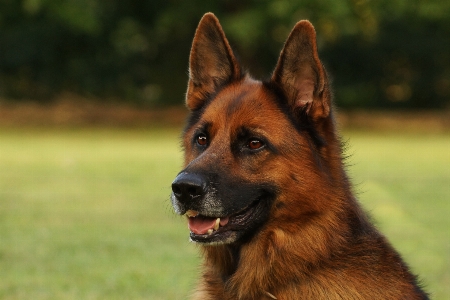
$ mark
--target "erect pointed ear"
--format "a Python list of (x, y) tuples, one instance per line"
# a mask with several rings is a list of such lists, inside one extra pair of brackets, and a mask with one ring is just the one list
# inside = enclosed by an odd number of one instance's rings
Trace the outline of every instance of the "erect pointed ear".
[(204, 103), (209, 95), (213, 94), (216, 89), (230, 81), (239, 79), (241, 76), (241, 71), (239, 66), (217, 18), (211, 13), (206, 13), (202, 18), (197, 28), (191, 49), (189, 67), (189, 79), (186, 97), (186, 105), (191, 110), (199, 109)]
[(325, 71), (319, 59), (317, 50), (316, 39), (316, 35), (313, 25), (308, 21), (304, 20), (297, 23), (291, 32), (282, 50), (276, 67), (271, 80), (281, 87), (287, 97), (289, 107), (296, 111), (303, 111), (314, 121), (327, 117), (330, 113), (331, 97)]

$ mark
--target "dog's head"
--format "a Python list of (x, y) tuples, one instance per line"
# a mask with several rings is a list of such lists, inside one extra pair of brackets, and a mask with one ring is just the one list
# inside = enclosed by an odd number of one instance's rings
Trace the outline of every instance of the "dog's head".
[(254, 80), (242, 71), (231, 49), (217, 18), (209, 12), (201, 20), (195, 35), (190, 56), (189, 82), (186, 97), (186, 104), (191, 113), (185, 129), (183, 143), (185, 154), (184, 168), (172, 183), (172, 203), (177, 214), (188, 216), (191, 240), (207, 244), (244, 242), (264, 226), (269, 226), (269, 218), (290, 218), (295, 210), (309, 215), (319, 204), (301, 200), (298, 191), (308, 192), (313, 188), (311, 184), (320, 174), (311, 167), (324, 162), (327, 125), (330, 118), (330, 94), (325, 71), (318, 57), (314, 27), (306, 20), (296, 24), (285, 44), (271, 80), (264, 82)]

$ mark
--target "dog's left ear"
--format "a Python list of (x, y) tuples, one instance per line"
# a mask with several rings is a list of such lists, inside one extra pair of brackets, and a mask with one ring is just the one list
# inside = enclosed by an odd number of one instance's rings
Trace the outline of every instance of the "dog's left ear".
[(240, 67), (227, 40), (220, 24), (215, 15), (211, 13), (206, 13), (201, 19), (196, 31), (191, 49), (189, 65), (189, 79), (186, 97), (186, 105), (191, 111), (201, 108), (207, 98), (219, 88), (230, 81), (240, 79), (242, 74)]
[(288, 38), (280, 55), (277, 65), (273, 74), (271, 80), (281, 87), (287, 98), (289, 107), (293, 110), (305, 112), (312, 120), (317, 121), (328, 116), (330, 112), (331, 100), (331, 96), (327, 80), (327, 76), (318, 56), (316, 41), (316, 34), (314, 28), (310, 22), (305, 20), (297, 23)]

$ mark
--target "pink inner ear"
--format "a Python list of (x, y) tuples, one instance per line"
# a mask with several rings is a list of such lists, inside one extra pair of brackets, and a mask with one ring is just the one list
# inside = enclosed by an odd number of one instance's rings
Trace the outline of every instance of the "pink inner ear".
[(295, 83), (298, 93), (295, 102), (295, 106), (298, 107), (307, 105), (313, 101), (314, 87), (315, 89), (314, 82), (315, 81), (308, 79), (298, 79), (296, 83)]

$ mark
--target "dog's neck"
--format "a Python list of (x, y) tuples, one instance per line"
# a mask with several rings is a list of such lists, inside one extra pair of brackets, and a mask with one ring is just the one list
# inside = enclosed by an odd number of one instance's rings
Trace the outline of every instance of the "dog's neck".
[(209, 246), (203, 247), (203, 254), (206, 260), (210, 262), (209, 266), (210, 265), (214, 266), (215, 271), (217, 276), (225, 283), (236, 272), (239, 262), (240, 255), (240, 251), (241, 245), (234, 244), (232, 245), (225, 245)]

